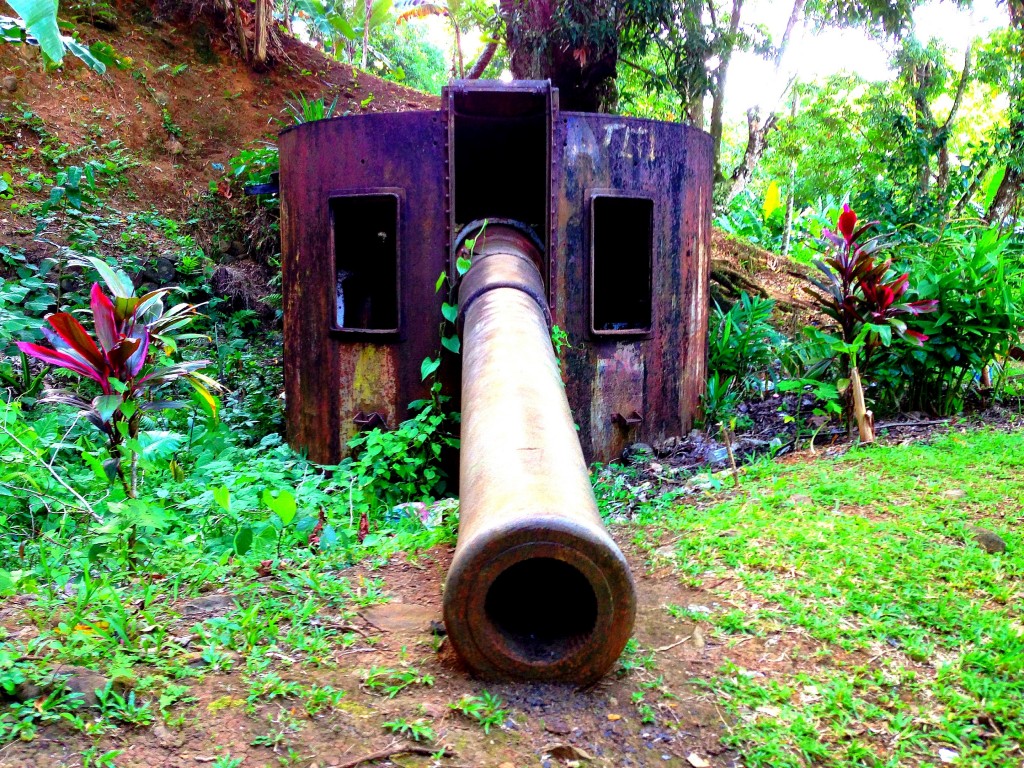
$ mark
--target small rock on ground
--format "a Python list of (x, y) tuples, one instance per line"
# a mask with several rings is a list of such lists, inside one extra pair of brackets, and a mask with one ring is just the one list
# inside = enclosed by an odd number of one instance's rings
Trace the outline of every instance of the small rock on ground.
[(185, 604), (181, 610), (182, 616), (194, 616), (208, 614), (224, 615), (235, 607), (235, 599), (233, 595), (213, 594), (198, 597)]
[(1005, 541), (997, 534), (987, 529), (975, 526), (970, 529), (976, 542), (990, 554), (997, 554), (1005, 552), (1007, 548)]
[(564, 735), (569, 734), (571, 730), (563, 718), (554, 717), (545, 720), (545, 730), (549, 733), (556, 735)]

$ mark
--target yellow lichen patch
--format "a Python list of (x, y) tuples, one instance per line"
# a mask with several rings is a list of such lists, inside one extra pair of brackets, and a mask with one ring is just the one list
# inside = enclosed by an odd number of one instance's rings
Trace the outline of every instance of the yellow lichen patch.
[(211, 714), (225, 709), (241, 707), (245, 705), (245, 700), (241, 698), (230, 696), (223, 696), (213, 700), (207, 705), (207, 709)]

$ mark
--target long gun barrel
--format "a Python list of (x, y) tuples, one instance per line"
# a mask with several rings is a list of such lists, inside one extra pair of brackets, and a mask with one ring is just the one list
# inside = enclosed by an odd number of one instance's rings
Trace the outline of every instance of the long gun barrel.
[(461, 658), (476, 674), (491, 678), (562, 680), (584, 683), (598, 679), (613, 665), (631, 634), (635, 612), (635, 590), (626, 560), (602, 524), (550, 338), (550, 322), (538, 250), (531, 238), (512, 226), (491, 225), (475, 239), (473, 262), (459, 290), (463, 358), (459, 541), (444, 591), (444, 617), (450, 640)]

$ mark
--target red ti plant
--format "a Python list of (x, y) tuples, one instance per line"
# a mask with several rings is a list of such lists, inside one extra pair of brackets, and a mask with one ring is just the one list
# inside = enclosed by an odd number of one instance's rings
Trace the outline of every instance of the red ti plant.
[(107, 437), (110, 459), (103, 464), (110, 479), (118, 476), (129, 498), (137, 494), (137, 454), (132, 450), (132, 479), (130, 484), (122, 466), (122, 443), (138, 439), (142, 416), (147, 411), (184, 406), (185, 402), (154, 399), (155, 390), (179, 379), (187, 380), (208, 402), (215, 402), (210, 391), (219, 388), (218, 383), (198, 371), (210, 364), (207, 360), (188, 361), (157, 367), (149, 361), (153, 340), (173, 347), (172, 330), (182, 327), (197, 316), (194, 305), (180, 304), (165, 312), (161, 298), (172, 289), (162, 288), (140, 297), (133, 297), (130, 280), (107, 269), (100, 271), (115, 295), (112, 301), (96, 283), (91, 289), (90, 304), (95, 336), (91, 335), (72, 314), (64, 312), (49, 315), (42, 331), (52, 347), (26, 342), (16, 342), (19, 349), (27, 355), (48, 364), (77, 373), (97, 384), (101, 394), (89, 400), (82, 393), (65, 390), (48, 390), (40, 400), (73, 405)]
[(872, 351), (891, 342), (893, 332), (920, 346), (928, 337), (908, 328), (900, 315), (917, 315), (935, 311), (939, 303), (934, 300), (905, 302), (901, 300), (908, 288), (909, 274), (891, 276), (891, 260), (876, 262), (876, 256), (883, 248), (877, 238), (862, 240), (863, 234), (878, 222), (870, 222), (858, 228), (856, 214), (847, 203), (837, 220), (837, 233), (826, 229), (822, 232), (833, 248), (823, 260), (815, 260), (814, 264), (824, 275), (823, 279), (808, 278), (814, 287), (805, 287), (823, 313), (835, 320), (842, 333), (842, 343), (835, 346), (850, 377), (855, 410), (863, 410), (863, 401), (857, 357), (858, 351), (863, 348), (861, 361), (865, 368), (869, 366)]

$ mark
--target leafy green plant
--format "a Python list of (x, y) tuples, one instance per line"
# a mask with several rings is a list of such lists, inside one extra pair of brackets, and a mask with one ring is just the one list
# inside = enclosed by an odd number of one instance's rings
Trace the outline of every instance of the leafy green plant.
[(835, 417), (842, 416), (843, 410), (837, 386), (831, 382), (821, 381), (811, 378), (782, 380), (778, 385), (778, 392), (790, 392), (795, 391), (797, 395), (797, 409), (794, 415), (786, 418), (797, 422), (797, 429), (801, 429), (803, 393), (808, 393), (814, 398), (814, 404), (811, 410), (811, 415), (816, 418), (817, 424), (811, 436), (812, 445), (817, 434)]
[(306, 693), (304, 704), (307, 713), (312, 716), (327, 708), (335, 709), (339, 707), (345, 694), (344, 690), (336, 689), (329, 685), (312, 685)]
[[(250, 148), (243, 149), (228, 161), (231, 177), (245, 184), (259, 184), (269, 182), (273, 174), (279, 172), (279, 157), (277, 145), (268, 143), (262, 143)], [(211, 180), (209, 184), (211, 193), (218, 193), (220, 189), (217, 181)]]
[(302, 695), (303, 691), (302, 685), (294, 681), (283, 680), (278, 674), (273, 672), (251, 678), (247, 700), (250, 704), (280, 698), (296, 697)]
[(630, 638), (627, 642), (619, 661), (618, 674), (625, 675), (639, 671), (648, 671), (653, 668), (655, 661), (654, 651), (649, 651), (645, 652), (635, 638)]
[[(455, 328), (458, 318), (457, 289), (457, 281), (468, 272), (472, 264), (473, 253), (478, 239), (486, 231), (487, 224), (485, 220), (482, 226), (473, 237), (465, 240), (457, 255), (455, 266), (456, 277), (454, 279), (446, 272), (441, 272), (435, 283), (435, 293), (440, 293), (442, 289), (447, 289), (447, 300), (442, 302), (441, 312), (442, 316), (439, 332), (441, 347), (455, 355), (461, 354), (461, 343)], [(441, 364), (441, 353), (439, 350), (437, 357), (424, 359), (421, 364), (421, 379), (426, 380), (436, 372)]]
[(449, 704), (449, 708), (468, 718), (477, 722), (483, 729), (485, 733), (489, 733), (491, 727), (499, 726), (507, 720), (508, 714), (502, 707), (503, 701), (498, 697), (485, 690), (479, 695), (467, 695), (455, 702)]
[(785, 337), (770, 324), (775, 305), (774, 300), (750, 296), (744, 291), (739, 300), (726, 312), (717, 304), (712, 307), (709, 328), (708, 370), (724, 381), (730, 378), (742, 393), (763, 395), (767, 387), (767, 382), (776, 376), (774, 366), (786, 342)]
[[(272, 512), (271, 523), (277, 534), (277, 558), (281, 557), (282, 544), (286, 532), (296, 519), (297, 511), (297, 506), (294, 494), (287, 490), (281, 490), (275, 495), (269, 489), (264, 491), (262, 498), (263, 502)], [(236, 553), (242, 555), (247, 551), (252, 542), (252, 534), (249, 528), (242, 528), (235, 537), (234, 544)], [(244, 534), (244, 531), (250, 531), (247, 538)]]
[(96, 693), (100, 709), (104, 716), (132, 725), (150, 725), (155, 718), (149, 703), (137, 700), (134, 690), (123, 694), (116, 690), (113, 683), (109, 683), (104, 689), (97, 689)]
[(348, 444), (354, 456), (342, 462), (342, 466), (352, 472), (353, 500), (364, 510), (382, 511), (410, 501), (428, 502), (444, 495), (448, 480), (440, 464), (445, 447), (458, 447), (458, 440), (450, 435), (451, 417), (443, 410), (448, 398), (440, 394), (440, 384), (436, 381), (431, 388), (432, 398), (409, 404), (415, 415), (389, 431), (378, 428), (355, 435)]
[(572, 348), (567, 332), (556, 324), (551, 327), (551, 334), (552, 344), (555, 351), (556, 357), (561, 357), (564, 350)]
[(18, 17), (0, 16), (0, 41), (38, 44), (47, 60), (58, 66), (68, 51), (100, 75), (105, 72), (110, 49), (109, 44), (97, 44), (87, 47), (71, 36), (62, 34), (57, 18), (57, 3), (44, 0), (13, 0), (9, 3)]
[(839, 338), (822, 337), (831, 343), (844, 371), (849, 373), (851, 392), (850, 412), (854, 403), (863, 400), (860, 384), (861, 369), (869, 373), (874, 350), (891, 345), (894, 334), (920, 346), (929, 338), (925, 334), (909, 328), (899, 316), (906, 315), (915, 316), (936, 311), (938, 300), (900, 301), (908, 290), (909, 272), (893, 278), (890, 259), (877, 264), (874, 256), (884, 248), (878, 239), (858, 242), (864, 233), (877, 222), (871, 222), (857, 229), (857, 215), (847, 204), (837, 221), (838, 234), (824, 229), (825, 238), (834, 246), (828, 259), (813, 262), (824, 279), (807, 278), (813, 287), (805, 287), (806, 292), (813, 297), (822, 312), (834, 320), (840, 331)]
[[(901, 395), (907, 406), (943, 415), (955, 412), (964, 404), (967, 389), (990, 367), (997, 372), (1013, 346), (1019, 345), (1019, 333), (1024, 321), (1022, 309), (1022, 281), (1024, 273), (1020, 266), (1019, 247), (1014, 253), (1012, 236), (995, 228), (950, 227), (935, 242), (909, 247), (919, 293), (939, 306), (937, 311), (917, 321), (918, 328), (930, 338), (926, 347), (893, 347), (875, 366), (884, 375), (884, 385)], [(998, 374), (991, 375), (994, 385)]]
[(422, 673), (417, 668), (398, 669), (382, 667), (373, 667), (363, 673), (363, 686), (370, 691), (382, 693), (388, 698), (393, 698), (400, 692), (413, 685), (433, 686), (434, 680), (431, 675)]
[(919, 315), (935, 311), (938, 305), (936, 300), (922, 300), (898, 303), (908, 289), (909, 273), (891, 278), (891, 259), (876, 264), (875, 254), (881, 251), (883, 245), (876, 239), (859, 244), (858, 239), (877, 222), (872, 222), (857, 228), (857, 215), (847, 204), (838, 219), (839, 235), (825, 229), (824, 234), (834, 247), (832, 255), (824, 260), (815, 260), (815, 266), (824, 276), (823, 280), (810, 279), (813, 288), (805, 288), (823, 312), (834, 320), (840, 329), (843, 343), (854, 344), (865, 325), (869, 330), (864, 352), (867, 360), (872, 350), (881, 345), (888, 346), (894, 333), (921, 345), (928, 336), (907, 327), (900, 315)]
[(323, 98), (309, 99), (302, 93), (291, 95), (291, 100), (285, 102), (285, 112), (293, 121), (295, 125), (333, 117), (339, 99), (338, 95), (328, 106)]
[(712, 427), (734, 415), (740, 401), (740, 395), (735, 386), (735, 377), (729, 377), (723, 380), (718, 373), (714, 372), (708, 378), (701, 399), (701, 423)]
[(34, 401), (44, 385), (45, 369), (33, 374), (30, 368), (27, 355), (19, 350), (18, 362), (20, 363), (20, 369), (16, 369), (10, 362), (5, 361), (0, 364), (0, 386), (8, 389), (17, 397), (30, 402)]
[(82, 768), (116, 768), (115, 760), (125, 750), (116, 749), (100, 753), (99, 748), (94, 746), (83, 751), (82, 756)]
[(416, 742), (425, 741), (431, 742), (436, 740), (437, 737), (435, 732), (424, 718), (418, 718), (412, 721), (406, 720), (404, 717), (382, 723), (383, 727), (389, 731), (398, 735), (404, 736)]

